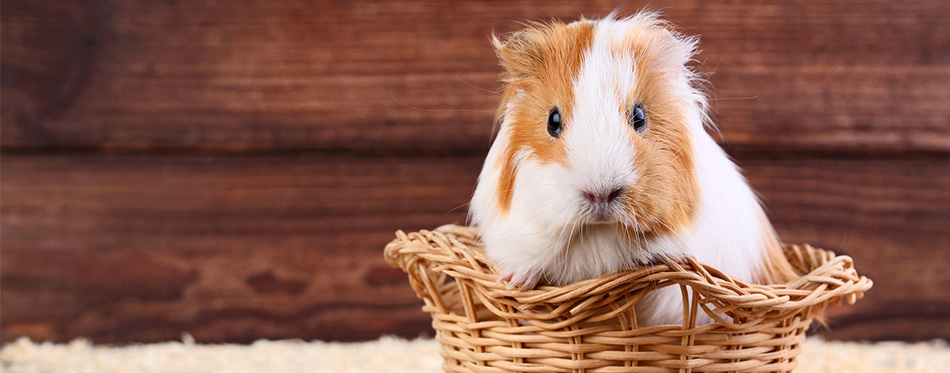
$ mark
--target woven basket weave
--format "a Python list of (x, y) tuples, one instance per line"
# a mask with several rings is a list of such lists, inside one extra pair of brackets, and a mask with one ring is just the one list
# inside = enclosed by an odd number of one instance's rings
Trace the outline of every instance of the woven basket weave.
[[(788, 258), (803, 276), (787, 284), (765, 286), (745, 283), (690, 258), (679, 262), (667, 261), (654, 266), (603, 276), (561, 287), (543, 286), (529, 292), (507, 288), (498, 282), (496, 266), (484, 257), (475, 229), (448, 224), (435, 230), (404, 234), (401, 230), (385, 249), (386, 262), (407, 272), (412, 287), (425, 304), (421, 309), (431, 314), (444, 361), (443, 370), (453, 372), (788, 372), (794, 368), (806, 330), (829, 302), (839, 304), (843, 300), (853, 304), (873, 283), (855, 271), (851, 258), (806, 245), (785, 247)], [(684, 324), (637, 327), (634, 304), (649, 292), (668, 286), (680, 286), (684, 304)], [(695, 326), (697, 313), (704, 312), (717, 320), (715, 324)]]

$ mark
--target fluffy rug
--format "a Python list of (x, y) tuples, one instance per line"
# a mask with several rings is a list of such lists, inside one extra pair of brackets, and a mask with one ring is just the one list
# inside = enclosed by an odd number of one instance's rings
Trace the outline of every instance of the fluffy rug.
[[(312, 372), (439, 372), (441, 363), (437, 343), (429, 338), (410, 341), (385, 336), (377, 341), (358, 343), (341, 343), (290, 341), (259, 341), (249, 345), (209, 345), (197, 344), (187, 335), (181, 342), (120, 346), (95, 346), (84, 340), (77, 340), (67, 344), (35, 343), (23, 338), (2, 348), (0, 355), (3, 371), (16, 373), (79, 372)], [(798, 372), (950, 372), (950, 347), (943, 341), (912, 344), (893, 342), (874, 343), (832, 342), (811, 338), (804, 342)]]

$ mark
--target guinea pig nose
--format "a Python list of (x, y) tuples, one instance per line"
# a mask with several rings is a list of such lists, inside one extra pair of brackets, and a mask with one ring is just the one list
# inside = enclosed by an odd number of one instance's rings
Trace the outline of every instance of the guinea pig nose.
[(590, 191), (584, 191), (584, 197), (590, 202), (596, 204), (604, 204), (611, 203), (618, 199), (623, 192), (623, 188), (615, 188), (617, 189), (606, 191), (598, 191), (594, 192)]

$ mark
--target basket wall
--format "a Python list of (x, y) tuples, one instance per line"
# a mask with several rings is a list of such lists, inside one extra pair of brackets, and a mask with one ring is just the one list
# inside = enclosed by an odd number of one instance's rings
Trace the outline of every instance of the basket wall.
[[(833, 253), (805, 246), (789, 246), (789, 260), (806, 275), (791, 284), (763, 286), (744, 283), (694, 261), (670, 262), (643, 269), (605, 276), (562, 287), (544, 287), (528, 292), (508, 289), (496, 282), (496, 267), (482, 255), (474, 229), (447, 225), (434, 232), (424, 231), (407, 235), (401, 232), (386, 249), (387, 261), (409, 273), (410, 283), (424, 303), (423, 310), (431, 314), (447, 372), (630, 372), (791, 371), (797, 364), (796, 359), (808, 328), (829, 301), (854, 301), (872, 284), (867, 278), (857, 276), (848, 257), (835, 257)], [(678, 287), (684, 303), (684, 324), (638, 327), (635, 304), (650, 293), (668, 286)], [(699, 314), (711, 315), (717, 323), (696, 326)]]

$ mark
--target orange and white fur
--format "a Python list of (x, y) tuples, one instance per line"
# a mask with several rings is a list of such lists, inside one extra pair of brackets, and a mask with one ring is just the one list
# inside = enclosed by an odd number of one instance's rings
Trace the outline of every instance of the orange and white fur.
[[(499, 130), (483, 166), (469, 212), (482, 234), (487, 256), (499, 266), (502, 280), (528, 291), (540, 282), (561, 285), (655, 262), (657, 258), (693, 256), (735, 277), (751, 282), (783, 282), (794, 272), (782, 254), (779, 242), (757, 199), (736, 166), (707, 132), (706, 97), (697, 87), (700, 80), (688, 65), (696, 52), (697, 39), (679, 35), (653, 13), (644, 12), (624, 19), (581, 20), (571, 23), (534, 23), (502, 40), (492, 38), (504, 71), (505, 88), (498, 114)], [(672, 286), (653, 293), (637, 305), (640, 325), (682, 323), (682, 300), (679, 287)], [(699, 323), (712, 322), (709, 317), (701, 317)]]

